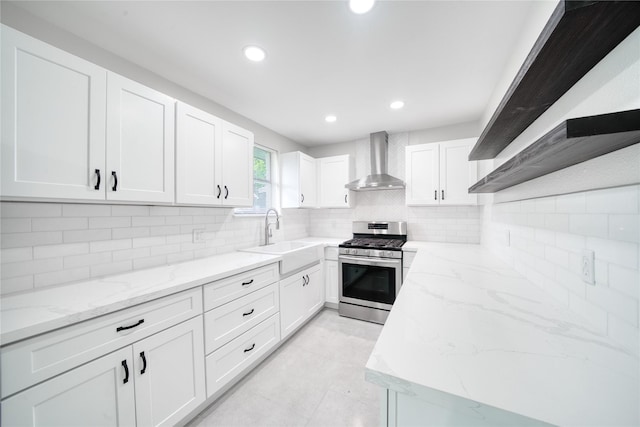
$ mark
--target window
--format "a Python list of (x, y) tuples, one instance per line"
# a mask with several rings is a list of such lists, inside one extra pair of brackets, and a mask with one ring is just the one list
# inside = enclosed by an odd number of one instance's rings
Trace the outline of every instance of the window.
[(235, 209), (235, 214), (261, 214), (266, 213), (267, 209), (273, 206), (273, 163), (274, 165), (273, 157), (274, 153), (272, 151), (262, 147), (254, 146), (253, 169), (253, 208), (247, 208)]

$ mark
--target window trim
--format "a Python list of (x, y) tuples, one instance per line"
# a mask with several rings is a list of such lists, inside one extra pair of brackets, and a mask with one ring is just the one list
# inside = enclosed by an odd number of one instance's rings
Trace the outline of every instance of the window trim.
[[(270, 164), (271, 180), (269, 181), (258, 179), (253, 174), (251, 181), (253, 190), (254, 183), (257, 181), (271, 184), (272, 200), (271, 199), (272, 207), (275, 208), (281, 214), (280, 202), (279, 181), (279, 172), (278, 151), (269, 147), (260, 144), (254, 143), (254, 147), (270, 153)], [(259, 212), (254, 209), (254, 206), (250, 207), (236, 208), (233, 211), (233, 217), (264, 217), (265, 212)], [(252, 154), (252, 160), (254, 157)]]

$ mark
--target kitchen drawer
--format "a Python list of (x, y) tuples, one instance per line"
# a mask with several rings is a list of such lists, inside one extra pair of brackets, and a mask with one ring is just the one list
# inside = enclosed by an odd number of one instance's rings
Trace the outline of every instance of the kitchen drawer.
[(279, 313), (271, 317), (209, 355), (206, 359), (207, 393), (207, 397), (210, 397), (231, 381), (247, 367), (264, 355), (280, 341), (280, 326)]
[(213, 282), (204, 286), (204, 307), (205, 311), (212, 309), (233, 300), (241, 297), (275, 282), (279, 280), (278, 263), (274, 263), (269, 265), (251, 270), (223, 279)]
[(279, 311), (279, 285), (274, 283), (231, 302), (218, 307), (205, 313), (205, 350), (207, 354), (217, 349)]
[(2, 398), (111, 352), (202, 313), (202, 292), (200, 288), (189, 290), (67, 327), (4, 347), (0, 351), (1, 374), (1, 392)]
[(325, 260), (333, 261), (337, 261), (338, 259), (338, 247), (327, 246), (329, 247), (325, 247), (324, 253), (325, 255), (324, 256)]

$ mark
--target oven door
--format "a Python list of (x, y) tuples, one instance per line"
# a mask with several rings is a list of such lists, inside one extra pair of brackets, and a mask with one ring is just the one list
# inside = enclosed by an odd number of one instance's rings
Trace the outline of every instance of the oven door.
[(339, 268), (340, 302), (353, 304), (381, 309), (390, 310), (400, 289), (402, 278), (402, 259), (396, 259), (361, 257), (339, 255)]

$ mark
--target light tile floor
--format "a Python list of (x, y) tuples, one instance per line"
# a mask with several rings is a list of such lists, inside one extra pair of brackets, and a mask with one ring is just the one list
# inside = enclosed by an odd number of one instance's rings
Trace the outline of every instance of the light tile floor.
[(347, 426), (359, 427), (379, 425), (380, 409), (379, 402), (380, 388), (364, 380), (364, 367), (383, 326), (342, 317), (334, 310), (326, 309), (321, 312), (262, 363), (221, 398), (192, 421), (190, 427), (245, 426), (316, 426), (336, 427)]

